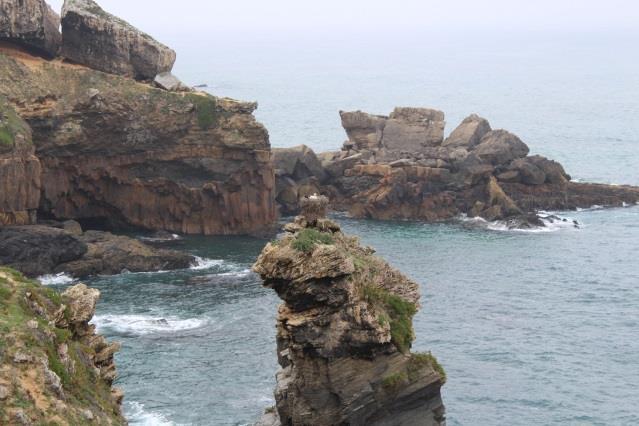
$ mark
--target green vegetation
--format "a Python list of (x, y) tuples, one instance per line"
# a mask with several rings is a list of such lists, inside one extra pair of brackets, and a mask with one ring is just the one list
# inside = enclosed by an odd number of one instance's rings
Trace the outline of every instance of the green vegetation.
[(297, 250), (306, 253), (310, 253), (317, 244), (333, 244), (334, 242), (332, 235), (318, 231), (317, 229), (309, 228), (305, 228), (297, 233), (295, 238), (292, 243), (292, 247)]
[(392, 374), (386, 377), (382, 380), (382, 386), (385, 390), (390, 392), (397, 391), (402, 384), (408, 380), (408, 375), (404, 372)]
[[(412, 319), (417, 311), (416, 305), (394, 294), (383, 288), (370, 285), (363, 286), (363, 295), (366, 301), (371, 305), (379, 312), (378, 321), (382, 321), (386, 318), (390, 318), (391, 340), (401, 352), (406, 353), (410, 348), (411, 344), (414, 339), (414, 333), (412, 325)], [(380, 319), (383, 314), (384, 317)]]
[(205, 130), (217, 124), (219, 118), (217, 112), (217, 103), (215, 98), (208, 95), (201, 95), (191, 94), (186, 96), (195, 106), (199, 128)]
[(6, 127), (4, 126), (0, 126), (0, 145), (8, 146), (12, 146), (14, 142), (14, 136), (12, 132)]
[(412, 354), (411, 359), (408, 368), (408, 376), (411, 381), (415, 380), (416, 376), (420, 370), (427, 366), (431, 368), (441, 376), (442, 383), (445, 383), (447, 379), (445, 370), (438, 361), (436, 357), (430, 352), (416, 352)]

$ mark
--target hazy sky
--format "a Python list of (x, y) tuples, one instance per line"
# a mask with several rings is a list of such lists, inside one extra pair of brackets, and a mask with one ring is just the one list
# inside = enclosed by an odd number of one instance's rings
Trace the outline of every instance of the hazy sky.
[[(388, 36), (411, 33), (444, 32), (448, 33), (517, 32), (553, 32), (576, 33), (593, 32), (602, 33), (636, 32), (639, 25), (639, 2), (635, 0), (378, 0), (324, 0), (318, 1), (286, 0), (182, 0), (178, 2), (165, 0), (103, 0), (98, 3), (106, 10), (121, 17), (157, 37), (170, 37), (198, 33), (219, 33), (229, 38), (248, 36), (252, 34), (290, 34), (319, 35), (335, 37), (345, 33), (355, 33)], [(48, 0), (54, 9), (60, 10), (63, 0)]]

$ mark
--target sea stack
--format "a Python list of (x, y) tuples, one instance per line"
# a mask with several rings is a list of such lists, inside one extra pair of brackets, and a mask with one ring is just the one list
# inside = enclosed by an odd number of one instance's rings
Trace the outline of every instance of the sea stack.
[(373, 248), (361, 246), (357, 238), (343, 234), (338, 224), (325, 217), (328, 201), (327, 197), (314, 195), (303, 199), (301, 215), (285, 226), (285, 235), (264, 248), (253, 268), (262, 278), (265, 286), (275, 290), (284, 303), (279, 306), (277, 321), (277, 350), (280, 369), (277, 374), (274, 409), (269, 409), (259, 423), (263, 425), (445, 425), (445, 419), (440, 390), (446, 379), (444, 371), (431, 353), (411, 353), (411, 345), (415, 337), (411, 321), (419, 306), (419, 286), (375, 255)]

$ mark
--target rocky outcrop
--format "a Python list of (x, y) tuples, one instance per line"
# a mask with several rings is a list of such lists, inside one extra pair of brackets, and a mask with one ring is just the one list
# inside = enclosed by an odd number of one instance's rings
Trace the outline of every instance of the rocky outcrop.
[(411, 353), (410, 348), (414, 338), (412, 319), (419, 306), (419, 286), (374, 255), (374, 249), (360, 246), (357, 239), (343, 234), (337, 224), (323, 217), (328, 203), (326, 197), (312, 197), (305, 200), (302, 216), (285, 226), (286, 235), (264, 248), (253, 268), (262, 277), (265, 286), (275, 290), (284, 303), (278, 308), (277, 327), (277, 352), (280, 366), (275, 393), (276, 406), (267, 412), (260, 425), (445, 425), (444, 409), (439, 390), (445, 381), (445, 373), (431, 353)]
[(20, 44), (41, 54), (51, 57), (56, 57), (61, 44), (60, 23), (60, 17), (48, 6), (44, 0), (1, 0), (0, 5), (0, 39)]
[(5, 95), (19, 114), (32, 128), (36, 154), (42, 165), (42, 193), (39, 209), (44, 216), (60, 219), (75, 219), (90, 228), (97, 224), (114, 228), (130, 226), (189, 234), (248, 234), (262, 231), (276, 220), (275, 186), (268, 133), (252, 114), (257, 105), (199, 93), (173, 93), (124, 78), (55, 61), (51, 62), (30, 58), (28, 64), (21, 58), (0, 54), (0, 95)]
[(26, 279), (18, 273), (7, 268), (0, 268), (0, 326), (2, 330), (0, 356), (0, 423), (14, 425), (51, 424), (74, 424), (125, 425), (126, 421), (121, 413), (122, 391), (112, 387), (116, 374), (114, 355), (119, 349), (119, 344), (107, 342), (104, 337), (95, 333), (95, 326), (90, 324), (100, 292), (80, 284), (68, 289), (62, 294)]
[(31, 131), (27, 124), (20, 118), (4, 98), (0, 96), (0, 225), (22, 225), (34, 223), (36, 219), (36, 211), (40, 200), (41, 178), (41, 170), (40, 163), (34, 154), (35, 150), (31, 136)]
[[(468, 116), (446, 139), (442, 140), (444, 117), (439, 111), (421, 109), (397, 108), (389, 118), (360, 112), (339, 112), (349, 139), (340, 152), (318, 154), (327, 177), (316, 192), (330, 195), (333, 208), (350, 212), (352, 216), (385, 219), (417, 219), (431, 221), (450, 219), (462, 214), (481, 217), (488, 220), (506, 220), (518, 226), (538, 226), (544, 223), (535, 216), (538, 209), (564, 210), (595, 205), (616, 206), (639, 203), (639, 188), (574, 183), (559, 163), (538, 155), (529, 156), (529, 147), (515, 135), (505, 130), (492, 130), (488, 121), (476, 115)], [(283, 212), (298, 212), (291, 203), (294, 197), (290, 197)], [(393, 120), (403, 130), (388, 132), (389, 123)], [(287, 175), (287, 186), (294, 187), (296, 182), (295, 176)], [(282, 188), (278, 179), (278, 194)]]
[(62, 45), (61, 54), (65, 57), (76, 63), (87, 66), (93, 69), (143, 80), (153, 80), (157, 74), (171, 71), (176, 58), (175, 52), (129, 24), (121, 19), (106, 12), (96, 3), (91, 0), (65, 0), (62, 12)]
[(327, 173), (318, 158), (312, 150), (305, 145), (301, 145), (290, 148), (275, 148), (272, 150), (273, 154), (273, 163), (275, 168), (276, 182), (276, 200), (279, 204), (281, 213), (286, 214), (291, 214), (297, 211), (300, 201), (306, 197), (315, 194), (319, 192), (321, 184), (327, 179)]
[(180, 269), (188, 268), (195, 259), (187, 254), (169, 250), (151, 247), (135, 239), (123, 236), (117, 236), (107, 232), (78, 230), (79, 225), (72, 227), (68, 224), (59, 224), (60, 227), (38, 225), (24, 226), (12, 226), (0, 228), (0, 264), (12, 267), (31, 277), (64, 272), (74, 277), (80, 278), (95, 275), (109, 275), (118, 274), (124, 271), (139, 272)]

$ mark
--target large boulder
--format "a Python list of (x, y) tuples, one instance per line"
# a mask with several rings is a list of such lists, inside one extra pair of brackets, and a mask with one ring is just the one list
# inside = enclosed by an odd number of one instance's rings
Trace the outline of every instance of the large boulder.
[(29, 224), (34, 222), (40, 198), (41, 176), (41, 167), (40, 162), (34, 154), (35, 149), (32, 140), (31, 130), (1, 96), (0, 98), (0, 225), (20, 225)]
[(176, 58), (175, 52), (129, 24), (123, 20), (106, 12), (92, 0), (65, 0), (62, 11), (62, 55), (75, 62), (105, 72), (131, 77), (142, 80), (154, 79), (157, 74), (171, 71)]
[(352, 146), (355, 150), (366, 149), (375, 149), (380, 147), (384, 128), (386, 123), (387, 117), (383, 116), (369, 114), (361, 111), (350, 112), (340, 111), (342, 125), (348, 135), (349, 141), (347, 145)]
[(0, 5), (0, 40), (5, 40), (23, 45), (49, 57), (55, 57), (61, 45), (60, 22), (60, 17), (48, 6), (44, 0), (1, 0)]
[(527, 185), (540, 185), (546, 182), (546, 176), (545, 172), (532, 162), (529, 157), (513, 160), (508, 169), (517, 173), (519, 177), (520, 182)]
[(387, 150), (394, 151), (400, 151), (412, 153), (419, 153), (425, 147), (440, 146), (443, 140), (444, 128), (445, 124), (443, 112), (434, 109), (418, 108), (401, 108), (397, 107), (391, 114), (386, 122), (383, 133), (382, 144)]
[(525, 158), (531, 163), (543, 171), (546, 177), (545, 183), (556, 184), (564, 183), (570, 180), (572, 178), (565, 171), (563, 167), (560, 163), (539, 155), (536, 155)]
[(508, 165), (512, 160), (525, 157), (529, 151), (529, 147), (515, 135), (505, 130), (493, 130), (484, 135), (479, 143), (473, 151), (479, 158), (494, 165)]
[(492, 130), (491, 129), (489, 122), (485, 119), (475, 114), (472, 114), (464, 119), (460, 125), (455, 129), (443, 143), (442, 146), (452, 148), (461, 148), (470, 149), (479, 144), (484, 135)]
[(322, 181), (326, 179), (326, 173), (320, 161), (312, 149), (305, 145), (301, 145), (290, 148), (272, 148), (274, 168), (279, 170), (290, 176), (297, 181), (313, 176)]

